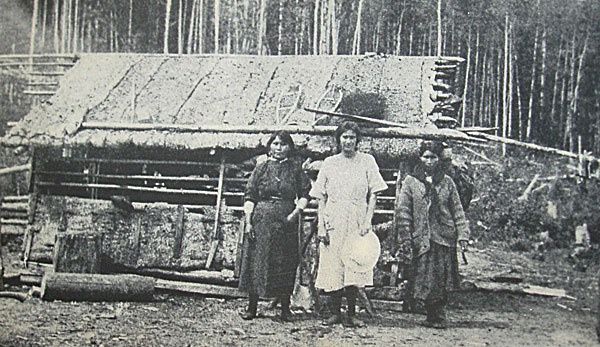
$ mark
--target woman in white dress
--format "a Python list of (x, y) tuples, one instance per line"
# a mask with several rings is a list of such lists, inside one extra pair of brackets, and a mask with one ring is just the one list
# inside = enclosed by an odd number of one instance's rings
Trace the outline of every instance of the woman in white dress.
[(330, 294), (332, 316), (323, 322), (326, 326), (343, 322), (340, 309), (342, 293), (346, 295), (348, 303), (348, 317), (345, 324), (352, 326), (363, 325), (355, 316), (355, 302), (360, 288), (373, 284), (373, 268), (359, 269), (344, 264), (344, 254), (348, 252), (345, 248), (351, 237), (363, 236), (372, 231), (372, 218), (374, 213), (377, 194), (388, 188), (379, 171), (378, 166), (373, 156), (356, 150), (361, 137), (360, 129), (355, 122), (346, 122), (339, 126), (335, 133), (339, 153), (325, 159), (309, 195), (319, 200), (318, 217), (318, 237), (320, 241), (318, 271), (315, 286)]

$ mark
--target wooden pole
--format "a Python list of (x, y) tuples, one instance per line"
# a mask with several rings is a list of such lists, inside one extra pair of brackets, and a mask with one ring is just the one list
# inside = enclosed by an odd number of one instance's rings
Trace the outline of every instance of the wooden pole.
[(211, 247), (209, 253), (206, 264), (205, 268), (210, 268), (214, 259), (217, 249), (219, 241), (219, 225), (221, 205), (223, 196), (223, 182), (225, 171), (225, 160), (226, 159), (222, 158), (219, 173), (219, 178), (217, 192), (217, 196), (214, 225), (211, 239), (212, 239)]
[(33, 63), (33, 55), (35, 51), (35, 39), (37, 27), (37, 20), (38, 14), (39, 0), (34, 0), (33, 4), (32, 19), (31, 28), (29, 53), (31, 57), (30, 58), (30, 62)]
[[(337, 128), (336, 126), (270, 125), (261, 126), (243, 125), (238, 126), (234, 125), (203, 125), (159, 124), (133, 123), (101, 122), (92, 122), (82, 122), (80, 130), (88, 129), (101, 130), (121, 130), (136, 131), (159, 130), (166, 130), (178, 132), (210, 132), (229, 133), (252, 134), (267, 134), (281, 130), (285, 130), (293, 134), (322, 135), (327, 135), (331, 136)], [(415, 128), (387, 127), (385, 128), (366, 128), (361, 130), (364, 136), (380, 138), (412, 138), (430, 140), (451, 140), (481, 142), (486, 141), (470, 136), (465, 133), (453, 129)]]
[[(570, 158), (576, 159), (580, 158), (578, 154), (567, 151), (549, 147), (546, 147), (530, 143), (523, 142), (511, 139), (483, 133), (477, 132), (470, 132), (469, 134), (472, 136), (480, 137), (488, 140), (517, 146), (539, 151), (558, 155)], [(600, 159), (589, 155), (584, 155), (585, 159), (589, 161), (594, 161), (600, 163)]]

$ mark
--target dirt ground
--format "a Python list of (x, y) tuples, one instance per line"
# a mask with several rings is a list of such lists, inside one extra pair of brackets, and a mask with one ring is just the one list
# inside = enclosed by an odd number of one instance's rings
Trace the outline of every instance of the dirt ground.
[[(465, 289), (453, 295), (449, 307), (450, 327), (444, 331), (421, 326), (422, 315), (379, 310), (377, 318), (369, 319), (362, 310), (359, 315), (368, 325), (361, 328), (346, 328), (340, 325), (331, 328), (320, 326), (321, 318), (310, 312), (295, 310), (294, 322), (284, 323), (277, 320), (278, 310), (269, 310), (267, 301), (260, 303), (260, 318), (250, 321), (243, 321), (238, 314), (244, 310), (245, 301), (185, 296), (164, 293), (156, 294), (154, 302), (130, 303), (45, 302), (37, 298), (30, 298), (22, 303), (14, 299), (0, 298), (0, 346), (7, 346), (264, 346), (397, 346), (402, 345), (425, 346), (592, 346), (598, 344), (595, 332), (598, 294), (596, 268), (588, 268), (586, 272), (574, 271), (572, 264), (566, 260), (567, 251), (555, 250), (545, 254), (546, 261), (532, 260), (531, 254), (506, 252), (492, 245), (482, 249), (473, 249), (468, 255), (470, 265), (460, 265), (466, 289), (469, 283), (484, 280), (494, 273), (510, 272), (523, 277), (525, 282), (564, 290), (575, 299), (523, 295), (507, 292), (491, 292)], [(11, 257), (6, 265), (13, 266), (13, 272), (19, 261)], [(4, 289), (27, 291), (29, 287), (13, 287)]]

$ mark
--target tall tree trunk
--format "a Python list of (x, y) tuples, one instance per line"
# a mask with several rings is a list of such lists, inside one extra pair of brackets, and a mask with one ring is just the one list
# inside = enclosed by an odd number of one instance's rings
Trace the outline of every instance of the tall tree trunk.
[(277, 55), (282, 55), (282, 51), (283, 31), (283, 12), (284, 8), (283, 0), (279, 0), (278, 13), (278, 32), (277, 51)]
[(567, 75), (569, 60), (569, 43), (567, 40), (566, 47), (564, 53), (564, 59), (562, 75), (562, 82), (560, 95), (559, 110), (559, 135), (563, 135), (562, 148), (566, 148), (566, 142), (567, 137), (566, 130), (566, 119), (565, 108), (567, 92), (568, 84), (568, 73)]
[(320, 1), (322, 0), (315, 0), (313, 19), (313, 54), (315, 55), (319, 54), (319, 35), (318, 37), (319, 29), (319, 13)]
[(515, 66), (515, 79), (516, 83), (517, 103), (517, 108), (518, 114), (517, 112), (518, 126), (518, 133), (517, 135), (518, 137), (522, 142), (523, 138), (523, 133), (522, 128), (523, 124), (522, 103), (519, 74), (519, 65), (517, 62), (517, 57), (516, 52), (514, 56)]
[(172, 4), (172, 0), (166, 0), (165, 13), (164, 31), (163, 42), (163, 53), (168, 55), (169, 51), (169, 36), (170, 20), (170, 16)]
[[(400, 13), (398, 24), (398, 29), (396, 37), (396, 45), (395, 49), (394, 54), (399, 55), (401, 55), (402, 41), (403, 22), (405, 10), (406, 0), (403, 0), (402, 7), (402, 9)], [(363, 0), (360, 0), (359, 5), (361, 4)]]
[(532, 67), (531, 77), (530, 92), (530, 96), (528, 106), (528, 113), (527, 118), (525, 140), (530, 141), (531, 139), (532, 124), (533, 112), (533, 100), (535, 96), (536, 69), (537, 67), (537, 55), (539, 36), (539, 30), (536, 25), (533, 50)]
[(484, 53), (483, 60), (481, 65), (482, 67), (482, 71), (481, 86), (478, 111), (479, 115), (479, 125), (484, 127), (484, 110), (485, 94), (485, 90), (487, 82), (487, 49), (484, 49)]
[(336, 55), (338, 54), (339, 44), (339, 25), (337, 17), (337, 7), (336, 0), (329, 0), (330, 22), (331, 39), (330, 40), (331, 50), (331, 54)]
[(219, 53), (219, 48), (220, 26), (220, 0), (214, 0), (214, 47), (215, 47), (214, 51), (215, 53)]
[(554, 77), (554, 81), (552, 97), (550, 117), (553, 125), (557, 127), (556, 120), (556, 103), (558, 91), (559, 77), (561, 59), (562, 51), (563, 37), (561, 33), (561, 36), (557, 56), (556, 67)]
[(538, 114), (542, 117), (546, 117), (545, 106), (545, 82), (546, 68), (547, 46), (547, 31), (545, 27), (542, 32), (541, 45), (541, 60), (540, 83), (540, 91), (539, 110)]
[[(571, 53), (570, 72), (568, 88), (567, 95), (567, 99), (568, 105), (572, 105), (572, 101), (574, 97), (575, 84), (576, 64), (576, 31), (574, 28), (573, 32), (573, 36), (571, 44)], [(563, 146), (568, 146), (569, 151), (574, 152), (573, 123), (573, 116), (572, 109), (568, 106), (566, 108), (566, 115), (567, 115), (565, 132), (564, 135)]]
[[(362, 24), (361, 26), (362, 20), (362, 13), (364, 0), (359, 0), (357, 14), (357, 18), (356, 23), (353, 40), (352, 51), (352, 55), (356, 55), (360, 54), (361, 49), (360, 44), (361, 46), (361, 38)], [(401, 28), (401, 23), (400, 26)]]
[[(502, 137), (505, 138), (507, 137), (507, 130), (508, 108), (508, 99), (507, 95), (508, 89), (508, 68), (510, 59), (509, 52), (509, 33), (510, 29), (509, 16), (507, 12), (505, 15), (504, 40), (504, 62), (502, 95)], [(503, 143), (502, 150), (504, 156), (506, 153), (506, 147)]]
[(63, 0), (62, 4), (61, 17), (61, 32), (60, 47), (60, 51), (61, 53), (65, 53), (66, 46), (65, 46), (67, 38), (66, 39), (67, 29), (67, 4), (68, 0)]
[(578, 112), (578, 99), (581, 79), (583, 63), (588, 46), (589, 38), (590, 34), (588, 28), (584, 42), (583, 48), (581, 53), (579, 57), (579, 61), (573, 95), (569, 107), (570, 114), (569, 117), (571, 121), (570, 124), (570, 132), (571, 130), (570, 139), (570, 151), (573, 152), (574, 144), (574, 128), (575, 122)]
[[(441, 4), (442, 0), (438, 0), (437, 3), (437, 42), (436, 53), (438, 57), (443, 55), (442, 54), (442, 23), (441, 8)], [(464, 109), (463, 111), (463, 123), (464, 121)], [(469, 34), (470, 32), (470, 26), (469, 28)]]
[[(500, 125), (500, 115), (502, 111), (502, 104), (501, 99), (502, 101), (503, 92), (501, 88), (501, 60), (502, 62), (501, 54), (501, 49), (498, 49), (497, 53), (496, 76), (497, 83), (496, 86), (495, 103), (494, 126), (495, 128), (499, 129)], [(497, 132), (500, 130), (496, 130)]]
[(72, 52), (71, 42), (72, 34), (72, 0), (67, 0), (67, 23), (66, 44), (66, 51), (68, 52)]
[(266, 30), (267, 20), (266, 16), (267, 0), (260, 0), (259, 19), (259, 27), (257, 40), (258, 44), (257, 50), (259, 55), (264, 55), (264, 45), (263, 41), (266, 37)]
[(205, 17), (204, 4), (204, 0), (199, 0), (199, 4), (197, 8), (197, 29), (196, 27), (197, 32), (196, 37), (197, 35), (197, 47), (196, 52), (200, 53), (200, 54), (204, 53), (204, 34), (205, 32), (204, 27)]
[(408, 55), (411, 56), (413, 55), (413, 48), (414, 30), (414, 22), (411, 26), (409, 38), (409, 50)]
[(465, 70), (465, 81), (463, 93), (462, 103), (462, 107), (461, 126), (464, 127), (466, 123), (465, 119), (467, 114), (467, 104), (469, 83), (469, 79), (471, 64), (470, 55), (471, 57), (471, 26), (469, 25), (467, 41), (466, 67)]
[(508, 58), (509, 56), (508, 69), (508, 81), (509, 79), (508, 86), (507, 103), (508, 107), (507, 114), (507, 126), (506, 124), (507, 132), (507, 137), (512, 137), (512, 127), (513, 95), (513, 85), (514, 81), (513, 74), (513, 65), (514, 63), (512, 58), (513, 56), (512, 52), (513, 50), (513, 39), (512, 24), (509, 24), (509, 40), (508, 45), (509, 53)]
[(59, 29), (59, 21), (60, 17), (59, 12), (60, 4), (59, 6), (60, 0), (55, 0), (54, 3), (54, 12), (53, 16), (54, 28), (53, 36), (54, 40), (54, 49), (55, 53), (59, 53), (60, 51)]
[(179, 30), (177, 31), (178, 37), (177, 35), (178, 41), (177, 40), (178, 45), (178, 54), (183, 54), (183, 24), (184, 26), (183, 19), (183, 5), (182, 0), (179, 0), (178, 3), (177, 29)]
[(195, 24), (196, 26), (197, 14), (197, 8), (198, 0), (192, 0), (192, 5), (190, 15), (188, 35), (187, 42), (187, 53), (191, 55), (194, 51), (196, 29)]
[(79, 0), (74, 0), (74, 17), (72, 35), (73, 36), (72, 51), (77, 54), (78, 50), (77, 45), (78, 45), (79, 23)]
[[(37, 28), (38, 15), (39, 9), (39, 0), (34, 0), (33, 6), (31, 23), (30, 42), (29, 52), (30, 56), (32, 56), (35, 52), (35, 40)], [(33, 63), (32, 59), (34, 59), (31, 57), (31, 63)], [(30, 70), (32, 67), (32, 65), (30, 65)]]
[(128, 28), (127, 41), (128, 49), (131, 53), (132, 49), (132, 31), (133, 11), (133, 0), (129, 0), (128, 17)]
[(476, 32), (475, 58), (474, 66), (473, 79), (473, 83), (472, 106), (472, 125), (476, 125), (477, 107), (477, 86), (479, 85), (478, 74), (480, 69), (479, 62), (480, 49), (479, 48), (479, 37), (480, 39), (479, 27), (477, 27)]
[(45, 0), (43, 1), (42, 10), (42, 23), (41, 41), (40, 46), (42, 50), (42, 52), (45, 52), (46, 33), (47, 19), (47, 1), (49, 0)]

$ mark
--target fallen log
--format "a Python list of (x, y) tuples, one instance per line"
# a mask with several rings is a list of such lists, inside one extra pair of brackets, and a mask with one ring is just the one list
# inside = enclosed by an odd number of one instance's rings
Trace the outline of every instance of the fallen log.
[(479, 281), (471, 283), (475, 289), (494, 292), (505, 292), (517, 294), (521, 294), (541, 296), (567, 298), (565, 299), (576, 300), (576, 298), (568, 295), (564, 289), (550, 288), (527, 284), (501, 283)]
[(56, 273), (47, 272), (43, 277), (41, 287), (41, 299), (49, 301), (53, 300), (74, 301), (149, 301), (153, 299), (155, 280), (152, 278), (127, 274), (112, 275), (100, 274)]
[(27, 294), (22, 293), (18, 292), (0, 291), (0, 298), (11, 298), (21, 301), (19, 302), (23, 302), (28, 298)]
[(371, 304), (374, 309), (379, 310), (393, 311), (400, 312), (404, 312), (404, 308), (403, 310), (404, 305), (403, 301), (389, 301), (385, 300), (371, 299)]
[(190, 283), (166, 280), (158, 279), (155, 286), (155, 290), (204, 295), (204, 296), (209, 296), (231, 298), (246, 298), (248, 294), (236, 288), (197, 283)]
[(239, 281), (233, 277), (233, 273), (229, 276), (222, 273), (228, 270), (219, 271), (197, 270), (186, 272), (182, 272), (160, 269), (143, 269), (136, 271), (137, 275), (148, 276), (167, 280), (187, 282), (199, 283), (233, 287), (237, 287)]

